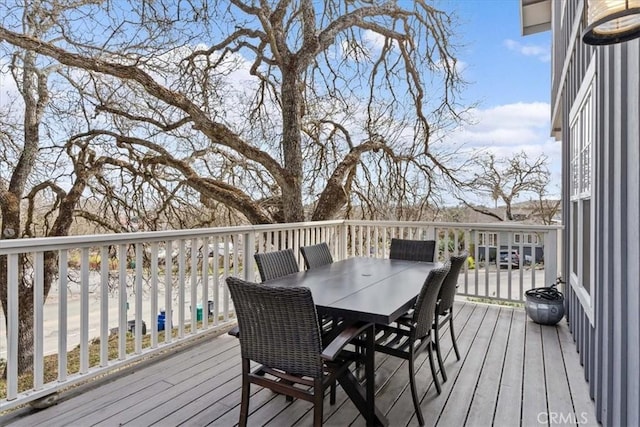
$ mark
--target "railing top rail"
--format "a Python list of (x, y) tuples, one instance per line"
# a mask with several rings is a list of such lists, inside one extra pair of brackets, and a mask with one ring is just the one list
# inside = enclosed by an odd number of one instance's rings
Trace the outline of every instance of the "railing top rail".
[(387, 221), (365, 220), (345, 220), (344, 223), (348, 225), (371, 225), (375, 224), (385, 226), (403, 226), (426, 227), (449, 228), (463, 228), (473, 230), (511, 230), (515, 229), (520, 230), (542, 231), (559, 230), (564, 228), (563, 224), (545, 225), (525, 224), (517, 222), (512, 222), (508, 221), (497, 223), (471, 223), (449, 222), (410, 221)]
[(462, 228), (472, 230), (498, 230), (547, 231), (563, 229), (563, 225), (533, 225), (510, 222), (504, 223), (464, 223), (442, 222), (391, 221), (350, 220), (334, 220), (330, 221), (290, 223), (285, 223), (194, 229), (100, 234), (76, 236), (46, 237), (23, 239), (12, 239), (0, 240), (0, 255), (4, 255), (24, 251), (34, 252), (55, 250), (72, 249), (110, 244), (147, 243), (158, 241), (211, 237), (252, 232), (284, 231), (310, 227), (317, 227), (343, 225), (370, 225), (408, 227)]
[(260, 232), (280, 230), (288, 230), (312, 227), (343, 225), (343, 220), (328, 221), (251, 225), (228, 227), (218, 227), (194, 229), (155, 231), (132, 232), (75, 236), (47, 237), (20, 239), (12, 239), (0, 240), (0, 255), (15, 253), (22, 249), (32, 252), (90, 247), (108, 244), (143, 243), (158, 241), (210, 237), (251, 232)]

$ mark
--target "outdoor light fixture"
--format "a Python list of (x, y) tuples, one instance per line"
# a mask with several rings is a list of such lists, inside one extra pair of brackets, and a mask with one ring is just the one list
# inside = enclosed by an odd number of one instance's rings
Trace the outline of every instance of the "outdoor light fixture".
[(640, 36), (640, 0), (585, 0), (587, 5), (587, 26), (582, 36), (585, 43), (592, 45), (604, 45), (618, 43), (630, 40)]

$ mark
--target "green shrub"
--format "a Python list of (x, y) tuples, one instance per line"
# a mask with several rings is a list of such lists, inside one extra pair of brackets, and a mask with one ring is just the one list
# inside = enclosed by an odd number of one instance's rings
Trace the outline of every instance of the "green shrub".
[(471, 270), (475, 269), (475, 262), (473, 257), (471, 256), (470, 255), (467, 259), (467, 261), (468, 269)]

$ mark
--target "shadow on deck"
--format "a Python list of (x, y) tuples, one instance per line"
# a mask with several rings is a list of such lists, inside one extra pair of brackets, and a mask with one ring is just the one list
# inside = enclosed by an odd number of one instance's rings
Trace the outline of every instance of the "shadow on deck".
[[(564, 320), (556, 327), (541, 326), (529, 321), (523, 309), (463, 302), (457, 302), (455, 322), (462, 359), (456, 360), (447, 330), (441, 332), (448, 378), (441, 395), (437, 395), (432, 382), (428, 364), (423, 356), (417, 360), (417, 387), (422, 396), (422, 409), (427, 425), (454, 426), (517, 426), (566, 424), (597, 425), (594, 408), (572, 338)], [(91, 425), (170, 426), (230, 426), (237, 423), (239, 413), (241, 373), (238, 340), (225, 334), (179, 352), (152, 364), (142, 366), (96, 387), (80, 389), (70, 394), (56, 405), (40, 411), (19, 412), (0, 418), (0, 425), (23, 426), (87, 426)], [(405, 361), (379, 354), (376, 359), (377, 406), (387, 415), (391, 426), (417, 425), (408, 384), (408, 370)], [(312, 424), (312, 404), (301, 401), (287, 402), (283, 396), (254, 386), (250, 406), (249, 425), (286, 426), (307, 426)], [(327, 426), (365, 425), (364, 421), (339, 387), (337, 405), (325, 404), (324, 421)]]

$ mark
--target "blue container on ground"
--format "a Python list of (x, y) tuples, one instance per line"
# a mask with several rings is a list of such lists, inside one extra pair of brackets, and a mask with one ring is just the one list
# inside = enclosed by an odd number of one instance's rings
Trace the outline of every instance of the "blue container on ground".
[(163, 310), (161, 310), (157, 317), (157, 323), (158, 327), (157, 330), (159, 331), (163, 331), (165, 330), (166, 312)]

